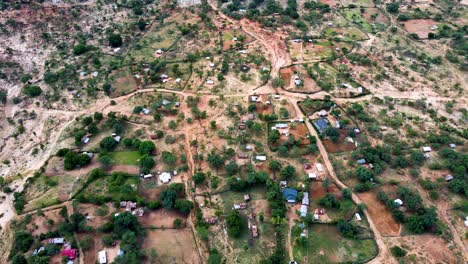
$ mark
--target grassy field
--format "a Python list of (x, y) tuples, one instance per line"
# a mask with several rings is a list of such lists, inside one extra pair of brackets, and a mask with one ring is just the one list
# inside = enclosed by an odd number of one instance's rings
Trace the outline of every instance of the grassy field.
[(371, 32), (373, 31), (373, 27), (372, 26), (361, 14), (359, 10), (360, 9), (344, 9), (344, 14), (345, 18), (354, 23), (358, 25), (366, 32)]
[(255, 187), (257, 188), (252, 188), (244, 192), (241, 192), (227, 191), (221, 194), (222, 199), (224, 204), (224, 211), (229, 213), (232, 209), (234, 203), (244, 202), (243, 194), (249, 194), (252, 201), (255, 200), (266, 199), (266, 194), (265, 190), (261, 187)]
[(342, 28), (326, 28), (324, 31), (327, 37), (337, 37), (342, 40), (345, 41), (351, 42), (356, 41), (360, 41), (368, 39), (367, 35), (356, 27), (344, 27)]
[(356, 0), (358, 1), (352, 0), (343, 0), (341, 1), (344, 6), (354, 5), (358, 7), (373, 7), (374, 5), (374, 4), (373, 0)]
[(138, 151), (117, 151), (119, 152), (114, 152), (110, 153), (110, 157), (115, 161), (115, 164), (124, 165), (133, 165), (138, 166), (141, 155)]
[[(359, 240), (343, 238), (334, 225), (322, 225), (314, 225), (308, 229), (308, 243), (305, 247), (295, 244), (293, 251), (295, 260), (299, 263), (328, 263), (359, 262), (367, 260), (374, 256), (378, 252), (375, 243), (372, 239)], [(295, 232), (293, 234), (294, 240), (300, 236)]]

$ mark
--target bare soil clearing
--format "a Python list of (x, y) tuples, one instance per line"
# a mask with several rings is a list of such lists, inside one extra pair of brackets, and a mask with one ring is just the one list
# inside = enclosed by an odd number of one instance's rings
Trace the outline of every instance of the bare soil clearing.
[[(152, 230), (147, 232), (147, 237), (143, 244), (143, 249), (149, 249), (154, 248), (158, 254), (158, 258), (155, 263), (182, 263), (186, 264), (199, 263), (200, 261), (191, 229), (179, 229), (177, 230), (171, 229), (165, 230)], [(145, 263), (151, 263), (149, 260)]]
[(365, 203), (371, 216), (380, 232), (381, 232), (382, 236), (398, 236), (400, 232), (400, 226), (394, 219), (390, 211), (386, 207), (383, 203), (377, 200), (375, 192), (367, 192), (365, 193), (359, 193), (358, 195), (361, 200)]
[(403, 24), (405, 29), (410, 33), (412, 33), (417, 34), (420, 39), (427, 39), (430, 32), (437, 33), (437, 31), (431, 29), (432, 26), (436, 26), (440, 23), (430, 19), (414, 19), (401, 23)]

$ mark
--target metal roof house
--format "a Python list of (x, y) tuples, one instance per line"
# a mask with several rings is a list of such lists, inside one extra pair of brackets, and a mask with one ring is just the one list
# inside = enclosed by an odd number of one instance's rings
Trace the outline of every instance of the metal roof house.
[(357, 163), (361, 165), (366, 164), (366, 160), (364, 159), (360, 159), (356, 161), (358, 162)]
[(301, 217), (306, 217), (307, 213), (307, 206), (305, 205), (301, 205), (300, 212)]
[(106, 251), (102, 250), (103, 251), (99, 251), (98, 255), (99, 259), (99, 263), (102, 264), (106, 264), (107, 262), (107, 260)]
[(295, 203), (298, 194), (297, 190), (289, 188), (284, 188), (282, 192), (283, 197), (287, 200), (288, 203)]
[(328, 127), (328, 123), (329, 123), (327, 119), (321, 118), (319, 119), (317, 119), (313, 121), (314, 125), (319, 131), (320, 133), (324, 133), (322, 132)]
[(302, 205), (304, 205), (308, 206), (309, 204), (309, 193), (307, 192), (302, 193), (304, 194), (302, 201)]

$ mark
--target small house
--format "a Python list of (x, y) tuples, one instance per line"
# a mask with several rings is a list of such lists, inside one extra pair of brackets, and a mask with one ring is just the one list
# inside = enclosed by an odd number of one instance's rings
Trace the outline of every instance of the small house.
[(381, 126), (380, 129), (381, 131), (385, 131), (389, 128), (386, 126)]
[(90, 140), (90, 138), (89, 137), (85, 137), (83, 140), (84, 145), (85, 144), (88, 144)]
[(285, 188), (287, 185), (287, 181), (280, 181), (280, 186), (281, 188)]
[(61, 256), (66, 257), (71, 260), (75, 259), (76, 257), (76, 249), (64, 249), (63, 251), (62, 249)]
[(316, 173), (311, 172), (309, 173), (308, 174), (308, 178), (311, 179), (316, 180), (317, 178), (317, 177)]
[(319, 219), (319, 214), (314, 214), (314, 220), (318, 221)]
[(298, 193), (297, 190), (290, 188), (284, 188), (282, 192), (283, 197), (285, 198), (288, 203), (295, 203), (297, 198)]
[(303, 194), (302, 205), (304, 205), (308, 206), (309, 204), (309, 194), (308, 192), (304, 192)]
[(214, 69), (215, 65), (214, 63), (210, 63), (209, 65), (212, 69), (213, 67)]
[(244, 203), (234, 203), (234, 205), (233, 209), (237, 210), (241, 210), (246, 209), (246, 204)]
[(279, 94), (275, 94), (274, 97), (274, 99), (280, 99), (280, 95)]
[(424, 153), (424, 158), (426, 159), (430, 159), (431, 158), (430, 154), (426, 153)]
[(356, 128), (355, 127), (354, 131), (357, 135), (358, 134), (360, 133), (360, 129)]
[(326, 110), (322, 109), (322, 110), (318, 112), (318, 114), (320, 117), (324, 117), (328, 115), (328, 112)]
[(121, 208), (125, 208), (127, 206), (127, 202), (126, 201), (122, 201), (121, 200), (120, 205)]
[(252, 235), (254, 238), (258, 237), (258, 229), (256, 225), (252, 225), (251, 228)]
[(214, 217), (210, 217), (206, 219), (206, 222), (212, 225), (217, 223), (218, 219), (216, 216), (212, 216)]
[(254, 145), (246, 145), (245, 149), (248, 151), (252, 151), (254, 147), (252, 146)]
[(179, 84), (180, 82), (181, 84), (182, 79), (180, 78), (176, 78), (175, 81), (175, 83)]
[(293, 41), (296, 43), (300, 43), (303, 41), (300, 39), (294, 39)]
[(452, 143), (448, 145), (450, 146), (448, 147), (452, 148), (456, 148), (456, 145)]
[(453, 180), (455, 178), (453, 176), (449, 174), (450, 175), (446, 175), (445, 177), (445, 181), (447, 181), (448, 182)]
[(151, 110), (147, 108), (143, 108), (142, 111), (145, 115), (147, 115), (151, 113)]
[(311, 169), (312, 165), (309, 163), (307, 163), (303, 165), (304, 167), (304, 169), (309, 170), (307, 169)]
[(399, 206), (402, 206), (403, 205), (403, 201), (400, 199), (395, 199), (394, 202), (396, 204)]
[(296, 76), (294, 80), (294, 82), (296, 86), (300, 86), (302, 83), (301, 78), (300, 80), (298, 76)]
[(260, 156), (255, 156), (255, 159), (258, 161), (262, 161), (262, 162), (267, 160), (267, 157), (266, 156), (258, 155)]
[(422, 147), (422, 151), (425, 152), (431, 152), (432, 151), (431, 147), (427, 146), (423, 146), (425, 147)]
[(160, 77), (160, 79), (165, 80), (163, 79), (168, 79), (169, 77), (169, 76), (165, 74), (161, 74)]
[(357, 221), (361, 221), (362, 219), (359, 213), (355, 213), (355, 216)]
[(106, 251), (103, 250), (98, 252), (99, 262), (101, 264), (106, 264), (107, 262), (107, 260)]
[(144, 180), (145, 179), (148, 179), (153, 177), (153, 174), (147, 174), (143, 175)]
[(121, 136), (114, 136), (113, 138), (116, 142), (120, 142), (121, 138)]
[(316, 166), (316, 167), (318, 171), (319, 172), (323, 172), (323, 167), (321, 163), (317, 163)]
[(286, 123), (279, 123), (275, 124), (274, 128), (279, 129), (284, 129), (288, 128), (288, 124)]
[(324, 118), (321, 118), (313, 121), (314, 125), (321, 134), (327, 127), (328, 125), (328, 120)]
[(239, 123), (238, 128), (240, 130), (245, 130), (246, 128), (246, 124), (244, 123)]
[(254, 102), (258, 102), (256, 101), (260, 98), (258, 96), (254, 95), (252, 96), (251, 97), (251, 101)]
[(244, 201), (246, 201), (246, 202), (250, 201), (250, 197), (249, 194), (244, 194)]
[(171, 181), (171, 174), (168, 172), (164, 172), (159, 175), (159, 180), (164, 183), (169, 183), (167, 182)]
[(366, 160), (364, 159), (360, 159), (356, 161), (358, 162), (357, 163), (361, 165), (366, 164)]
[(238, 153), (237, 155), (239, 159), (248, 159), (249, 157), (249, 155), (245, 153)]
[(248, 119), (250, 120), (254, 120), (255, 117), (254, 114), (250, 113), (248, 115)]
[(300, 212), (300, 216), (302, 217), (306, 217), (307, 213), (307, 206), (305, 205), (301, 205)]
[(207, 83), (209, 85), (214, 85), (214, 81), (212, 80), (207, 80), (206, 84)]
[(119, 53), (121, 49), (120, 47), (113, 49), (114, 54), (115, 53)]
[(160, 55), (164, 53), (163, 52), (161, 49), (157, 49), (159, 50), (156, 50), (156, 54)]

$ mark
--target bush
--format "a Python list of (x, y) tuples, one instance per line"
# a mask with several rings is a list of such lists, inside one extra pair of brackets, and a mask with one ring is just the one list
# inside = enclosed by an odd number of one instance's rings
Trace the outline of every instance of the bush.
[(399, 258), (406, 256), (407, 252), (407, 251), (403, 249), (398, 246), (395, 246), (390, 249), (393, 256)]
[(243, 222), (239, 212), (235, 210), (233, 210), (226, 218), (227, 230), (228, 228), (228, 234), (232, 237), (238, 237), (241, 235), (243, 226)]
[(42, 90), (39, 86), (33, 85), (25, 85), (27, 86), (23, 87), (23, 90), (22, 90), (24, 94), (30, 97), (36, 97), (42, 94)]
[(179, 229), (177, 228), (182, 228), (183, 226), (183, 222), (180, 218), (176, 218), (173, 222), (173, 224), (174, 228)]
[(111, 151), (117, 146), (118, 142), (112, 137), (108, 136), (108, 137), (103, 138), (100, 143), (100, 147), (108, 151)]
[(14, 239), (12, 247), (10, 251), (10, 258), (17, 254), (17, 253), (21, 252), (23, 253), (28, 251), (32, 245), (34, 241), (34, 239), (31, 233), (23, 231), (19, 231), (14, 234)]

